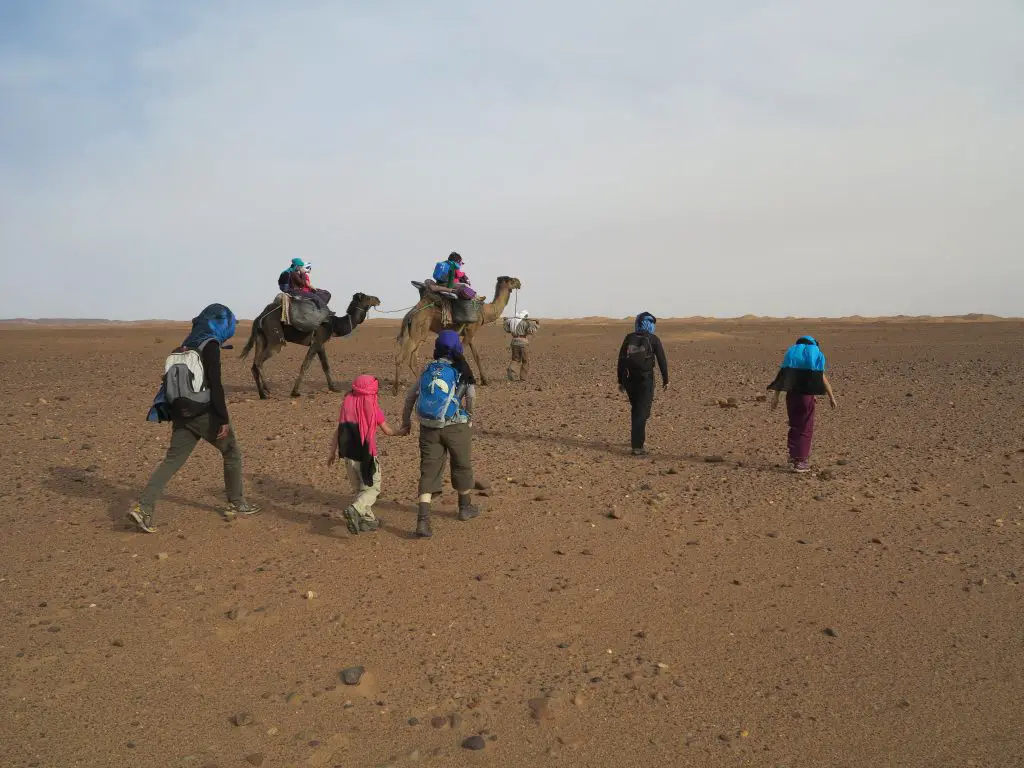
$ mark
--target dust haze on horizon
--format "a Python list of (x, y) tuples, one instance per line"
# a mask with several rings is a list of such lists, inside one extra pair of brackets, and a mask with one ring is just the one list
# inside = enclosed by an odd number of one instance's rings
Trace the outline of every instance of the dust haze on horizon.
[(519, 306), (544, 317), (627, 316), (646, 308), (660, 316), (1024, 315), (1024, 215), (1024, 6), (1008, 0), (972, 4), (941, 0), (698, 3), (642, 0), (601, 6), (579, 0), (368, 4), (269, 0), (159, 3), (137, 0), (0, 2), (0, 259), (18, 287), (6, 296), (3, 317), (189, 318), (212, 300), (254, 317), (276, 292), (276, 275), (294, 255), (314, 262), (313, 283), (331, 290), (339, 312), (356, 290), (380, 296), (385, 310), (408, 307), (417, 297), (408, 280), (421, 279), (452, 249), (462, 253), (476, 288), (491, 297), (498, 274), (522, 279)]

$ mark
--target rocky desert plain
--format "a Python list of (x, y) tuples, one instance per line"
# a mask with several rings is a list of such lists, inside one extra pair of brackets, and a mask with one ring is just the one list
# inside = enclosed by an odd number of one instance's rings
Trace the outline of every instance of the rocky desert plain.
[[(314, 362), (299, 399), (287, 396), (305, 349), (291, 347), (267, 364), (273, 398), (260, 402), (241, 350), (250, 328), (243, 322), (223, 365), (230, 412), (244, 453), (247, 496), (264, 507), (254, 518), (227, 522), (216, 511), (224, 501), (219, 454), (201, 444), (156, 509), (156, 536), (126, 530), (123, 515), (166, 450), (170, 429), (144, 421), (167, 354), (188, 331), (184, 324), (4, 324), (0, 329), (0, 455), (0, 688), (0, 766), (134, 766), (186, 768), (422, 766), (787, 766), (1024, 766), (1024, 427), (1024, 323), (990, 318), (661, 321), (673, 381), (657, 398), (649, 430), (650, 457), (628, 455), (628, 404), (615, 388), (614, 363), (628, 320), (542, 321), (530, 383), (506, 382), (507, 341), (496, 325), (477, 336), (491, 384), (481, 389), (474, 430), (481, 517), (458, 523), (450, 490), (435, 505), (434, 538), (414, 540), (417, 438), (382, 438), (381, 531), (354, 536), (327, 516), (350, 499), (344, 475), (325, 466), (325, 447), (341, 404)], [(811, 475), (786, 472), (784, 408), (771, 413), (763, 396), (786, 347), (804, 332), (816, 335), (828, 357), (839, 410), (820, 402)], [(366, 372), (382, 378), (382, 407), (396, 424), (402, 404), (390, 391), (397, 324), (373, 320), (326, 349), (340, 382)]]

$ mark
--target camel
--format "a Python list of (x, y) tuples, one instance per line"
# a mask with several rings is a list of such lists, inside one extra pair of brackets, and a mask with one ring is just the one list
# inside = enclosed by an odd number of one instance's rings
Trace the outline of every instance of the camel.
[(334, 336), (348, 336), (364, 321), (369, 310), (380, 305), (380, 300), (376, 297), (356, 292), (344, 316), (332, 315), (313, 333), (304, 333), (282, 323), (280, 299), (275, 299), (254, 321), (250, 337), (241, 353), (243, 359), (255, 346), (255, 351), (252, 372), (260, 398), (267, 399), (270, 389), (261, 367), (288, 343), (297, 344), (309, 347), (290, 395), (298, 398), (300, 384), (314, 356), (318, 357), (332, 393), (342, 391), (333, 381), (325, 349), (326, 342)]
[[(401, 346), (396, 356), (394, 391), (398, 395), (400, 384), (400, 373), (403, 363), (407, 365), (414, 378), (418, 375), (415, 365), (419, 349), (430, 333), (438, 334), (442, 331), (440, 302), (421, 291), (421, 300), (405, 317), (397, 340)], [(483, 326), (495, 322), (504, 312), (512, 291), (522, 287), (519, 278), (503, 276), (498, 278), (493, 300), (483, 305), (479, 319), (474, 323), (463, 326), (459, 329), (461, 337), (471, 352), (480, 374), (480, 384), (486, 385), (487, 381), (478, 352), (473, 341), (476, 334)]]

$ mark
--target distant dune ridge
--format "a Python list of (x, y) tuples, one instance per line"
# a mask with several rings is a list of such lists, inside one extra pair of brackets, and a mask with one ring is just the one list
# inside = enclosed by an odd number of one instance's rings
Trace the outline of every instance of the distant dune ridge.
[[(748, 314), (738, 317), (719, 318), (704, 316), (676, 317), (659, 317), (660, 322), (717, 323), (725, 322), (748, 323), (786, 321), (869, 323), (943, 323), (1021, 321), (1022, 317), (1006, 317), (984, 313), (969, 313), (964, 315), (942, 316), (923, 315), (863, 316), (857, 315), (837, 317), (801, 317), (793, 316), (777, 317)], [(127, 321), (98, 318), (0, 318), (0, 326), (88, 327), (93, 326), (162, 326), (188, 324), (189, 320), (148, 319)], [(548, 321), (578, 324), (616, 324), (632, 320), (633, 318), (616, 318), (601, 316), (587, 316), (579, 318), (553, 318)], [(371, 317), (367, 322), (382, 324), (399, 323), (397, 318)], [(243, 323), (252, 320), (239, 318)]]

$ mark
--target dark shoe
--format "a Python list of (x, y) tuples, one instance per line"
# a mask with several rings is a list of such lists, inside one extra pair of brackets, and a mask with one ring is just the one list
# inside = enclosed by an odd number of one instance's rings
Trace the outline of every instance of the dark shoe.
[(479, 516), (480, 510), (475, 506), (470, 503), (469, 494), (459, 495), (459, 505), (457, 519), (460, 521), (467, 521)]
[(360, 532), (374, 532), (378, 530), (380, 526), (380, 521), (377, 519), (364, 519), (360, 519), (358, 527)]
[(348, 505), (342, 513), (348, 529), (351, 534), (356, 535), (360, 532), (360, 519), (358, 514), (354, 507)]
[(432, 531), (430, 523), (430, 504), (421, 502), (418, 506), (416, 536), (423, 538), (428, 538), (432, 536)]
[(135, 503), (127, 514), (127, 519), (130, 524), (142, 532), (149, 533), (155, 533), (156, 529), (153, 524), (152, 517), (152, 512), (142, 508), (140, 504)]

